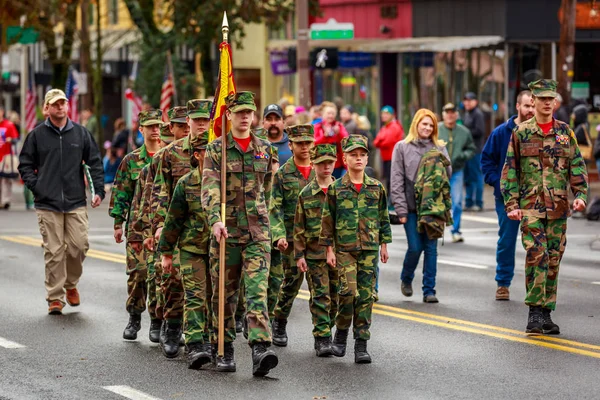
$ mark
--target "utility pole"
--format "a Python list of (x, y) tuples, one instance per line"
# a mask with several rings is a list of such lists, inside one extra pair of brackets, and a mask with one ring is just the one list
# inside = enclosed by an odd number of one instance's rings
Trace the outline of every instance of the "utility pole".
[(91, 72), (91, 43), (89, 33), (89, 12), (90, 0), (82, 0), (80, 8), (81, 12), (80, 51), (80, 73), (85, 75), (87, 79), (87, 90), (86, 94), (81, 95), (82, 106), (82, 110), (88, 109), (92, 109), (93, 102), (92, 93), (90, 82)]
[(309, 43), (308, 43), (310, 32), (308, 28), (309, 16), (308, 0), (296, 0), (295, 5), (295, 12), (297, 20), (297, 66), (298, 88), (298, 95), (297, 104), (306, 107), (311, 106), (311, 86), (309, 60)]
[(574, 55), (575, 30), (576, 8), (576, 0), (562, 0), (561, 7), (562, 14), (558, 61), (559, 65), (558, 70), (558, 89), (563, 99), (563, 104), (569, 105), (571, 101), (571, 86), (574, 73), (573, 69)]

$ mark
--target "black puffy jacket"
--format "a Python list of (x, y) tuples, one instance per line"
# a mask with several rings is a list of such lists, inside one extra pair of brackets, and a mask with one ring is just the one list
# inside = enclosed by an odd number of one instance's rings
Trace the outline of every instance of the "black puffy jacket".
[(104, 199), (104, 174), (99, 150), (90, 132), (82, 126), (69, 120), (62, 131), (57, 128), (48, 119), (28, 134), (19, 157), (20, 164), (18, 169), (25, 184), (35, 194), (35, 208), (60, 212), (67, 212), (86, 205), (86, 196), (82, 161), (89, 166), (96, 194)]

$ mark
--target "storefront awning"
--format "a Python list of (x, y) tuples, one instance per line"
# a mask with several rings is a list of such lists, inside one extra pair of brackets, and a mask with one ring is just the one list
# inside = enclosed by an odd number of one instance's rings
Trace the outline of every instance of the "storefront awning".
[[(454, 36), (452, 37), (430, 37), (408, 38), (382, 39), (326, 40), (309, 40), (309, 47), (314, 48), (335, 47), (343, 51), (353, 51), (377, 53), (395, 53), (418, 52), (446, 52), (491, 46), (503, 42), (504, 39), (500, 36)], [(268, 44), (268, 50), (280, 50), (292, 47), (296, 47), (297, 40), (271, 40)]]

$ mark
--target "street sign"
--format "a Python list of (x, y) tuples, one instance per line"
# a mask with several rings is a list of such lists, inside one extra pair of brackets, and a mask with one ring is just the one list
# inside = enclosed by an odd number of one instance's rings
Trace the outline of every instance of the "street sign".
[(335, 40), (354, 39), (354, 23), (340, 23), (332, 18), (325, 23), (315, 23), (311, 24), (311, 34), (310, 36), (312, 40)]
[(589, 82), (572, 82), (572, 84), (571, 97), (575, 99), (588, 99), (590, 96), (590, 87)]
[(6, 34), (7, 44), (14, 44), (18, 38), (18, 43), (23, 44), (33, 44), (37, 42), (39, 34), (37, 31), (32, 28), (23, 28), (19, 26), (8, 26), (6, 30)]

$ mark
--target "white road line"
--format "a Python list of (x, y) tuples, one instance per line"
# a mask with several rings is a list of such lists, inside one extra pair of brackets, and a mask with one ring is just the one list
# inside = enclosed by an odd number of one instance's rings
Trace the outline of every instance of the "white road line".
[(476, 269), (488, 269), (488, 266), (468, 263), (445, 260), (437, 259), (438, 264), (442, 264), (458, 266)]
[(154, 397), (143, 392), (137, 390), (129, 386), (124, 385), (118, 386), (106, 386), (102, 388), (132, 400), (161, 400), (160, 398)]
[(498, 225), (498, 220), (495, 218), (482, 217), (467, 215), (463, 214), (461, 218), (464, 220), (475, 222), (479, 222), (491, 224), (496, 225)]
[(26, 346), (20, 344), (0, 337), (0, 347), (3, 347), (9, 349), (14, 349), (25, 348)]
[(595, 285), (600, 285), (600, 281), (595, 281), (597, 282), (590, 282)]

